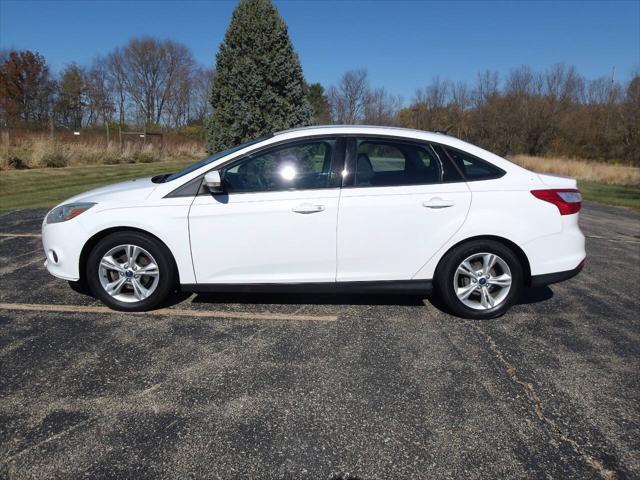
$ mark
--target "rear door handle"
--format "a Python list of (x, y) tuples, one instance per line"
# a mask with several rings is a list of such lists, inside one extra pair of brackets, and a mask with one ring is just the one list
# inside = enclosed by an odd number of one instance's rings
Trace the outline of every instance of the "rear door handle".
[(307, 214), (321, 212), (325, 210), (325, 205), (317, 205), (309, 203), (302, 203), (292, 208), (292, 211), (296, 213)]
[(436, 197), (426, 201), (424, 201), (422, 205), (427, 208), (438, 209), (450, 207), (456, 204), (452, 201)]

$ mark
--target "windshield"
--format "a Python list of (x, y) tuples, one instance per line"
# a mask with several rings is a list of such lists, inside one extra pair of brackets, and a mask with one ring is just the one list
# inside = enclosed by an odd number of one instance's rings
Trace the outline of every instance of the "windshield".
[(225, 156), (262, 141), (269, 137), (262, 137), (257, 139), (256, 139), (234, 147), (218, 152), (191, 165), (180, 171), (165, 176), (161, 179), (161, 183), (172, 181), (196, 170), (221, 158)]

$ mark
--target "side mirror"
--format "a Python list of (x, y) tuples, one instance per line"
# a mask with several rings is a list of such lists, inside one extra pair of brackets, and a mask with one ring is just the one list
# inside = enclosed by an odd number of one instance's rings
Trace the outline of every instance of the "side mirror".
[(211, 193), (223, 193), (223, 188), (221, 176), (219, 171), (214, 170), (205, 174), (203, 182), (203, 186)]

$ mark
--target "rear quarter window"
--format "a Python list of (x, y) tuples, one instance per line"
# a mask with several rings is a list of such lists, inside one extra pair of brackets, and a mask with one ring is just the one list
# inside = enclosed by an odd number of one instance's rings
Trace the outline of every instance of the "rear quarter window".
[(486, 161), (465, 152), (449, 147), (443, 147), (454, 163), (462, 173), (467, 181), (495, 179), (502, 177), (507, 172), (495, 166)]

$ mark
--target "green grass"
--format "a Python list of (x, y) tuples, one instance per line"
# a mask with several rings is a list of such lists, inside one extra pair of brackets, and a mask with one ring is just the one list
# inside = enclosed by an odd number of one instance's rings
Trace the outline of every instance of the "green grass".
[(161, 162), (157, 163), (109, 165), (24, 170), (9, 170), (0, 172), (0, 212), (26, 208), (50, 207), (65, 199), (93, 188), (130, 179), (177, 171), (194, 162)]
[[(109, 165), (23, 170), (9, 170), (0, 172), (0, 211), (2, 212), (25, 208), (50, 207), (67, 198), (87, 190), (108, 184), (129, 179), (176, 171), (192, 163), (190, 160), (185, 162), (162, 162), (158, 163)], [(623, 206), (640, 210), (640, 188), (605, 184), (596, 182), (580, 181), (579, 186), (585, 200), (617, 206)]]
[(610, 205), (627, 207), (640, 210), (640, 187), (636, 186), (630, 186), (610, 185), (598, 182), (584, 181), (579, 181), (578, 184), (584, 199), (587, 200)]

